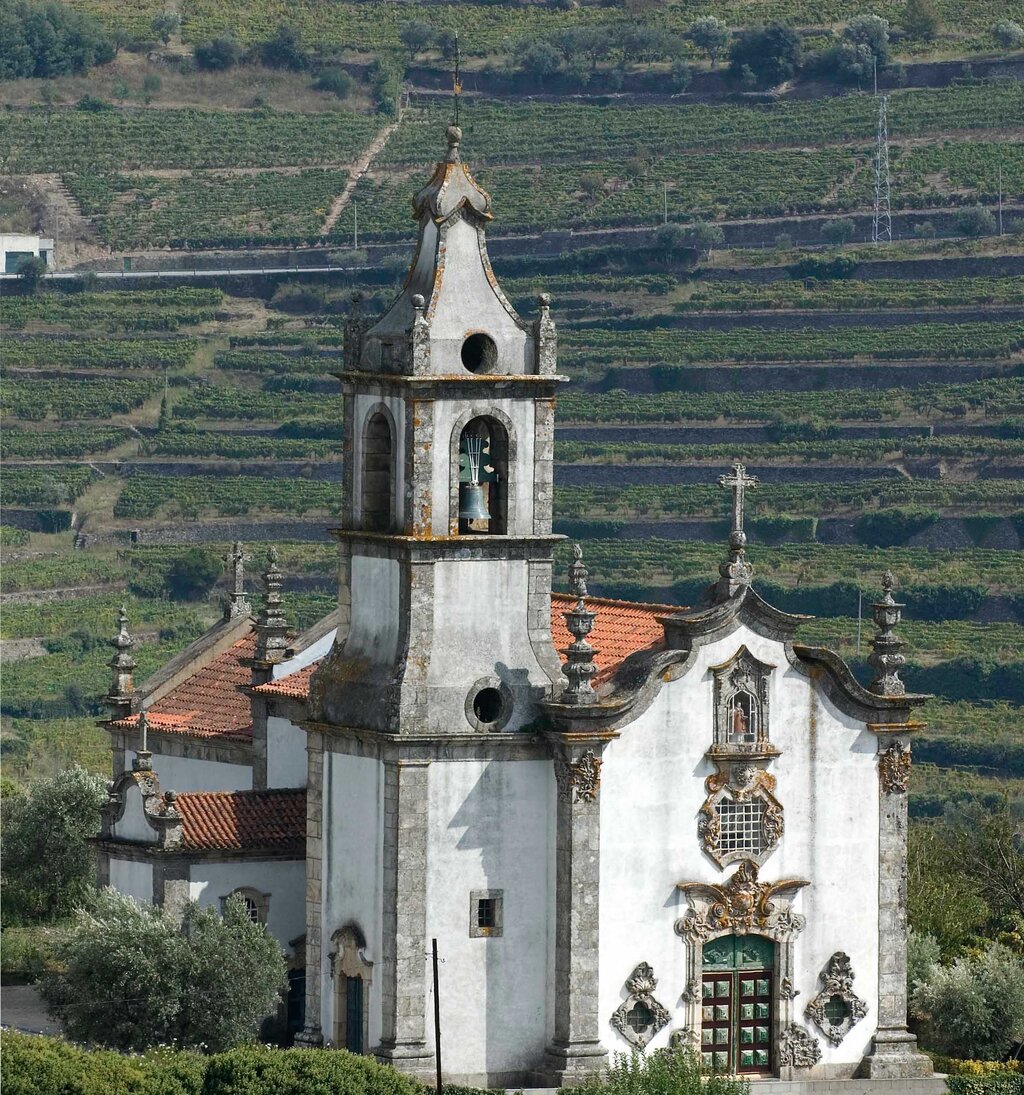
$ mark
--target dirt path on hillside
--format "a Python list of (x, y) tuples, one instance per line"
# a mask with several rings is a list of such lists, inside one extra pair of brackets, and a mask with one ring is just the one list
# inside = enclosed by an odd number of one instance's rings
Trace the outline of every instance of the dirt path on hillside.
[(341, 194), (335, 198), (320, 230), (322, 238), (330, 233), (341, 214), (350, 202), (355, 189), (358, 183), (368, 170), (372, 161), (383, 150), (392, 134), (400, 123), (396, 121), (382, 129), (356, 162)]

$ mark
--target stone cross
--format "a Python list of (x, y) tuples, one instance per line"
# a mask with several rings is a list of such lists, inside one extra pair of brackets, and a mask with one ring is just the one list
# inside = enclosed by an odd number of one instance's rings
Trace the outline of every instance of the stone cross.
[(745, 558), (746, 535), (743, 530), (745, 489), (758, 485), (757, 477), (748, 475), (744, 464), (737, 462), (732, 465), (732, 474), (720, 476), (718, 482), (721, 487), (733, 491), (732, 527), (729, 538), (729, 559), (718, 567), (721, 578), (716, 585), (716, 598), (722, 600), (732, 597), (742, 588), (750, 585), (753, 575), (753, 568)]
[(244, 585), (244, 564), (251, 560), (251, 556), (244, 553), (241, 542), (235, 541), (231, 551), (226, 555), (222, 557), (223, 562), (231, 567), (233, 572), (233, 584), (225, 609), (226, 618), (231, 619), (251, 613), (251, 607), (245, 596)]
[(732, 534), (743, 534), (744, 508), (745, 491), (747, 487), (752, 487), (758, 485), (758, 477), (747, 475), (745, 466), (739, 462), (735, 462), (732, 467), (732, 475), (722, 475), (719, 479), (719, 485), (723, 488), (732, 490), (733, 497)]

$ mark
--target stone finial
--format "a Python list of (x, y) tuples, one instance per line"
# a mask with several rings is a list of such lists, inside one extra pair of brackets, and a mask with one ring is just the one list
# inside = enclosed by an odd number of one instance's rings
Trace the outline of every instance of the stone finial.
[(351, 307), (343, 326), (343, 349), (344, 363), (347, 368), (356, 369), (360, 366), (362, 357), (367, 326), (367, 321), (362, 309), (363, 295), (361, 291), (354, 291), (351, 296)]
[(256, 623), (256, 647), (254, 657), (256, 661), (277, 663), (283, 659), (288, 646), (289, 627), (282, 606), (281, 589), (283, 576), (278, 566), (278, 550), (272, 545), (268, 550), (267, 565), (263, 574), (264, 598)]
[(534, 333), (537, 368), (538, 373), (545, 375), (557, 373), (557, 337), (556, 326), (551, 316), (551, 295), (543, 291), (537, 296), (538, 316), (534, 323)]
[(136, 667), (136, 663), (132, 655), (135, 640), (128, 630), (128, 617), (126, 607), (123, 603), (120, 609), (118, 623), (118, 632), (109, 642), (116, 652), (108, 663), (113, 672), (111, 686), (106, 701), (111, 710), (111, 718), (116, 719), (130, 715), (134, 686), (133, 673)]
[(753, 577), (753, 567), (745, 558), (746, 535), (743, 528), (746, 488), (758, 485), (758, 478), (747, 474), (745, 466), (737, 461), (732, 467), (732, 474), (720, 476), (718, 482), (721, 487), (732, 491), (732, 519), (729, 540), (729, 557), (719, 568), (721, 577), (717, 587), (718, 598), (725, 599), (734, 596), (739, 589), (750, 585)]
[(230, 552), (222, 557), (223, 562), (231, 568), (232, 574), (232, 586), (225, 603), (224, 612), (224, 619), (229, 620), (251, 615), (251, 606), (246, 596), (244, 588), (244, 563), (251, 561), (252, 557), (244, 552), (241, 542), (235, 541)]
[(450, 124), (446, 130), (446, 139), (447, 145), (446, 162), (451, 163), (456, 163), (460, 162), (460, 154), (459, 150), (463, 134), (461, 127), (455, 124)]
[(148, 718), (145, 711), (142, 711), (139, 716), (137, 727), (139, 738), (139, 744), (133, 764), (133, 771), (152, 771), (151, 753), (148, 747)]
[(893, 631), (901, 621), (904, 604), (896, 602), (892, 594), (896, 581), (891, 571), (887, 570), (883, 576), (882, 583), (883, 595), (880, 601), (873, 604), (873, 612), (876, 629), (868, 662), (875, 668), (875, 676), (869, 687), (871, 691), (879, 695), (896, 697), (905, 695), (905, 685), (898, 675), (907, 660), (901, 652), (904, 643)]
[(586, 609), (587, 581), (588, 572), (582, 557), (583, 553), (580, 545), (576, 542), (573, 546), (573, 560), (569, 568), (569, 579), (570, 591), (577, 600), (576, 606), (570, 611), (562, 613), (574, 641), (562, 651), (568, 658), (561, 670), (569, 682), (561, 697), (561, 702), (581, 706), (596, 703), (597, 697), (591, 682), (598, 671), (593, 659), (597, 651), (587, 640), (597, 614)]

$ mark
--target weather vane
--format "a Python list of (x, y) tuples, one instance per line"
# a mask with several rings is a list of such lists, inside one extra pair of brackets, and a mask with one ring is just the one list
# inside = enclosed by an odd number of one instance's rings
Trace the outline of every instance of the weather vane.
[(459, 119), (459, 97), (462, 91), (462, 84), (460, 78), (460, 51), (458, 35), (456, 31), (455, 36), (455, 49), (453, 79), (453, 125), (457, 126), (460, 124)]

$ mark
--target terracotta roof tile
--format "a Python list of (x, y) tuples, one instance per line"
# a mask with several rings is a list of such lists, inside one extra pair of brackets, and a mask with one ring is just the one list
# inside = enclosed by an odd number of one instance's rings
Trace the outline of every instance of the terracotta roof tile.
[[(628, 602), (601, 598), (587, 598), (586, 605), (598, 613), (589, 641), (598, 651), (596, 660), (600, 670), (598, 680), (604, 681), (626, 657), (640, 650), (658, 650), (664, 646), (664, 630), (657, 617), (681, 611), (679, 606)], [(258, 687), (253, 691), (265, 695), (304, 699), (308, 696), (310, 677), (321, 662), (317, 661), (295, 673)], [(552, 634), (556, 649), (566, 647), (572, 640), (562, 614), (575, 604), (575, 599), (568, 594), (554, 593), (552, 597)]]
[(220, 792), (182, 792), (177, 795), (175, 805), (183, 818), (183, 843), (188, 849), (223, 850), (265, 849), (274, 851), (293, 850), (302, 855), (305, 845), (306, 815), (306, 794), (304, 789)]
[[(150, 727), (163, 733), (178, 733), (194, 737), (250, 741), (252, 736), (250, 700), (243, 689), (250, 683), (251, 673), (241, 660), (253, 656), (255, 649), (255, 636), (250, 634), (225, 650), (146, 710)], [(111, 724), (117, 727), (131, 728), (137, 724), (138, 714)]]
[[(595, 660), (599, 668), (598, 681), (606, 680), (626, 657), (641, 650), (658, 650), (664, 648), (664, 628), (657, 618), (680, 611), (679, 606), (627, 602), (601, 598), (586, 598), (586, 606), (597, 613), (588, 641), (596, 650)], [(571, 609), (577, 600), (569, 594), (553, 593), (552, 598), (552, 637), (559, 652), (573, 641), (562, 613)]]
[(279, 679), (256, 687), (252, 690), (258, 694), (303, 699), (308, 696), (311, 676), (323, 659), (318, 659), (307, 666), (293, 673)]

